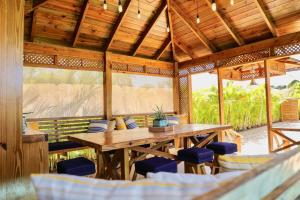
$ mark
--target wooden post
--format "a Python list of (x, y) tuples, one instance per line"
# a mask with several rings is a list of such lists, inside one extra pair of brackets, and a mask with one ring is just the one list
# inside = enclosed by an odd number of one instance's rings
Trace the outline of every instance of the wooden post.
[(269, 152), (272, 152), (273, 148), (273, 134), (271, 130), (272, 124), (272, 99), (271, 95), (270, 78), (270, 66), (268, 66), (268, 61), (266, 60), (264, 60), (264, 64), (265, 82), (266, 102), (267, 121), (268, 136), (268, 140)]
[(174, 66), (174, 70), (173, 87), (173, 96), (174, 112), (177, 114), (179, 114), (179, 86), (178, 69), (178, 64), (179, 63), (175, 62)]
[(193, 123), (193, 113), (192, 98), (192, 78), (190, 74), (188, 76), (188, 110), (189, 122), (190, 124)]
[[(221, 69), (219, 68), (217, 68), (218, 84), (218, 95), (219, 111), (219, 122), (222, 126), (223, 125), (225, 124), (224, 109), (224, 105), (223, 88), (223, 82), (221, 74)], [(224, 132), (222, 132), (219, 136), (219, 140), (222, 141), (224, 141)]]
[(20, 184), (18, 178), (22, 176), (22, 142), (21, 138), (22, 116), (22, 78), (23, 56), (24, 14), (24, 0), (1, 0), (0, 3), (0, 79), (0, 157), (0, 181), (1, 185), (0, 190), (0, 196), (6, 199), (15, 199), (17, 188), (17, 184)]
[(104, 114), (106, 118), (106, 119), (110, 120), (112, 117), (112, 78), (111, 61), (110, 57), (111, 53), (109, 52), (105, 52), (104, 55)]

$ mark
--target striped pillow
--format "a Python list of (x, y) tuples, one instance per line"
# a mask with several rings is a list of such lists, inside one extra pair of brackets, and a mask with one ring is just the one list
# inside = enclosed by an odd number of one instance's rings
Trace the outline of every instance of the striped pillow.
[(109, 121), (107, 120), (90, 120), (90, 123), (88, 128), (87, 133), (91, 133), (104, 132), (107, 130)]
[(133, 129), (138, 128), (138, 126), (134, 119), (131, 117), (126, 117), (124, 120), (126, 125), (128, 129)]
[(180, 125), (179, 124), (179, 118), (176, 116), (167, 116), (168, 124), (170, 126)]
[(123, 118), (121, 117), (116, 117), (115, 121), (116, 119), (116, 124), (117, 130), (126, 130), (127, 128)]

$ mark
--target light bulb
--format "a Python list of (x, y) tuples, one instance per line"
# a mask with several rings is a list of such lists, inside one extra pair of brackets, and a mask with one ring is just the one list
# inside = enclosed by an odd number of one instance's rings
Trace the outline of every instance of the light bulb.
[(121, 13), (123, 10), (122, 6), (121, 1), (119, 1), (118, 8), (119, 13)]
[(170, 32), (170, 29), (168, 25), (167, 28), (167, 32)]
[(106, 10), (107, 10), (107, 5), (106, 0), (104, 0), (103, 9)]
[(215, 0), (213, 0), (212, 3), (212, 10), (215, 11), (217, 10), (217, 6)]
[(234, 0), (230, 0), (230, 4), (233, 5), (234, 5)]
[(141, 17), (140, 10), (138, 10), (137, 18), (140, 19)]
[(200, 23), (200, 19), (198, 14), (196, 20), (197, 24), (199, 24)]

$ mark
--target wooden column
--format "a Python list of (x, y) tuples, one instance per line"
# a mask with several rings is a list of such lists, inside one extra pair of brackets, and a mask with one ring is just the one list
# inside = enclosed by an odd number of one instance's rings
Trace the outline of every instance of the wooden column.
[[(226, 124), (225, 123), (224, 108), (224, 104), (223, 87), (223, 80), (221, 74), (221, 69), (219, 68), (217, 69), (218, 81), (218, 95), (219, 111), (219, 123), (222, 125)], [(219, 139), (220, 141), (224, 141), (224, 133), (220, 133), (222, 134), (219, 134)]]
[(192, 98), (192, 78), (190, 74), (188, 76), (188, 109), (189, 123), (193, 123), (193, 113)]
[(174, 108), (174, 112), (176, 112), (176, 114), (179, 114), (179, 86), (178, 69), (178, 64), (179, 63), (175, 62), (174, 66), (174, 70), (173, 87), (173, 100)]
[(109, 52), (105, 52), (104, 57), (104, 114), (107, 119), (111, 119), (112, 117), (112, 79), (111, 60), (111, 53)]
[(264, 64), (265, 82), (266, 102), (267, 121), (268, 137), (268, 141), (269, 151), (270, 153), (273, 149), (273, 135), (271, 130), (272, 124), (272, 99), (271, 95), (270, 78), (270, 66), (268, 66), (268, 61), (266, 60), (264, 60)]
[(22, 73), (23, 59), (24, 9), (24, 0), (1, 0), (0, 3), (0, 181), (1, 185), (0, 190), (0, 196), (6, 199), (14, 199), (14, 196), (16, 189), (15, 183), (22, 174), (22, 148), (21, 131), (22, 109)]

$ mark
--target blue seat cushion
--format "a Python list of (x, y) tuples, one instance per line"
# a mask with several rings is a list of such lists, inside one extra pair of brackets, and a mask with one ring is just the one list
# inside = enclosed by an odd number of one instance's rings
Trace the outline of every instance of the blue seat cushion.
[(183, 149), (178, 151), (178, 158), (179, 160), (189, 162), (198, 164), (207, 162), (211, 162), (213, 159), (214, 152), (213, 151), (209, 149), (193, 147), (194, 148)]
[(237, 145), (235, 143), (221, 142), (213, 142), (209, 144), (205, 147), (214, 151), (214, 153), (222, 155), (226, 154), (230, 154), (236, 152), (237, 152)]
[(82, 176), (89, 175), (95, 173), (95, 163), (83, 157), (79, 157), (73, 159), (61, 161), (57, 163), (57, 172), (60, 174), (65, 174)]
[(147, 173), (150, 172), (156, 173), (159, 172), (167, 172), (176, 173), (177, 171), (177, 162), (174, 160), (172, 160), (160, 157), (154, 157), (140, 161), (138, 161), (135, 163), (135, 167), (136, 173), (146, 176)]
[(49, 151), (49, 152), (54, 151), (65, 150), (75, 148), (85, 147), (81, 144), (76, 142), (68, 141), (62, 141), (64, 142), (59, 142), (49, 143), (48, 147)]

